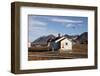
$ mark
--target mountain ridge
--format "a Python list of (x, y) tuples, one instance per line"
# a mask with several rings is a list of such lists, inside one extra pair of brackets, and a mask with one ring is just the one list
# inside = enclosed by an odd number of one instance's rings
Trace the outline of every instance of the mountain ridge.
[[(79, 35), (67, 35), (69, 34), (62, 35), (65, 37), (71, 39), (75, 41), (79, 41), (81, 43), (87, 42), (88, 40), (88, 32), (84, 32)], [(46, 36), (42, 36), (33, 41), (32, 44), (47, 44), (47, 41), (51, 38), (56, 39), (54, 38), (58, 38), (54, 35), (52, 34)], [(62, 37), (62, 36), (61, 35), (61, 37)]]

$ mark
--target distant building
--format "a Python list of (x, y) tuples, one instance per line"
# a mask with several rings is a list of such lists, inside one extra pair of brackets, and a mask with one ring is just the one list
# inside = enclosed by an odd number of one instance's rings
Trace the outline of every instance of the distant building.
[(31, 42), (28, 42), (28, 47), (31, 47)]
[(55, 39), (49, 39), (48, 44), (49, 50), (56, 51), (60, 50), (63, 51), (68, 51), (72, 50), (72, 41), (69, 39), (63, 36), (62, 37), (58, 37)]

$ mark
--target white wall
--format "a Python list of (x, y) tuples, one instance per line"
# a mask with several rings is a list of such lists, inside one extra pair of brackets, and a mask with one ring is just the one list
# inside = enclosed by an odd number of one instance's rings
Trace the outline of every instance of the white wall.
[[(65, 39), (61, 41), (61, 50), (64, 51), (68, 51), (72, 50), (72, 42), (67, 39)], [(67, 46), (66, 44), (67, 42)]]
[[(17, 75), (15, 75), (11, 73), (10, 72), (10, 63), (11, 57), (10, 59), (11, 52), (11, 48), (9, 47), (11, 47), (10, 43), (11, 45), (10, 35), (11, 37), (11, 25), (10, 20), (11, 22), (10, 8), (10, 4), (12, 1), (16, 1), (14, 0), (1, 0), (0, 3), (0, 76), (15, 76)], [(97, 70), (89, 70), (73, 71), (57, 72), (50, 73), (46, 73), (30, 74), (22, 74), (17, 76), (92, 76), (96, 75), (94, 76), (100, 76), (99, 73), (100, 75), (100, 58), (98, 63), (99, 65), (99, 69)], [(79, 5), (83, 5), (98, 6), (99, 8), (99, 14), (98, 12), (99, 16), (98, 14), (99, 18), (98, 18), (100, 21), (100, 0), (15, 0), (18, 1), (23, 1), (34, 2), (49, 3), (65, 4), (70, 4)], [(99, 33), (98, 39), (99, 39), (98, 41), (100, 47), (100, 36), (100, 35)], [(99, 59), (100, 57), (100, 48), (99, 49), (98, 54), (99, 52)], [(99, 28), (100, 28), (99, 24), (98, 27)], [(100, 33), (100, 30), (98, 30), (99, 32)], [(100, 22), (97, 23), (100, 24)]]

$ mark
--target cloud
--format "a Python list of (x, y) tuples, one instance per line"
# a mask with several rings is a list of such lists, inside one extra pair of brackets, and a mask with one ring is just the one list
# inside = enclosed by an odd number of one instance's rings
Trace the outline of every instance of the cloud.
[(83, 21), (79, 20), (77, 20), (65, 19), (56, 18), (52, 18), (51, 21), (63, 23), (83, 23)]
[(68, 27), (75, 27), (77, 25), (71, 24), (68, 24), (64, 26)]
[(30, 20), (29, 23), (30, 26), (46, 26), (47, 24), (47, 23), (42, 21), (36, 20)]
[(80, 24), (68, 23), (70, 24), (66, 24), (65, 27), (68, 28), (76, 28), (77, 26), (77, 28), (82, 26), (82, 24)]
[(62, 25), (66, 27), (67, 28), (75, 28), (82, 25), (83, 23), (83, 21), (81, 20), (75, 20), (71, 19), (59, 18), (51, 18), (51, 21), (56, 22), (57, 22)]

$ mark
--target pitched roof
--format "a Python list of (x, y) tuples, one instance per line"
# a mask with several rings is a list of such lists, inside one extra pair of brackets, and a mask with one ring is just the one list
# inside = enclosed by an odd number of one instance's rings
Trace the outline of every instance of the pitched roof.
[(56, 43), (61, 41), (65, 39), (68, 39), (70, 42), (71, 40), (63, 36), (64, 37), (62, 37), (55, 41)]

